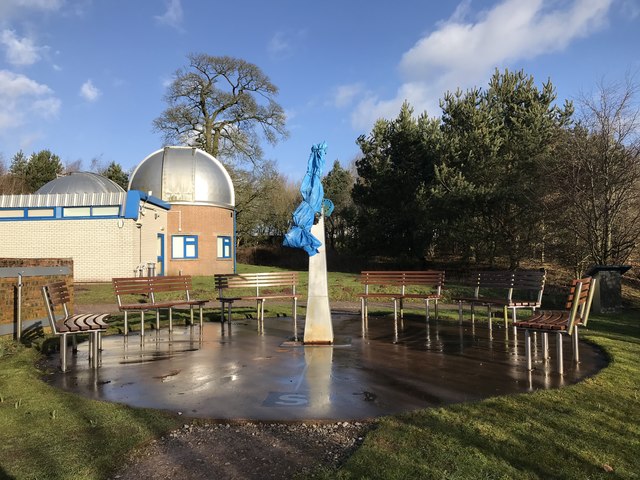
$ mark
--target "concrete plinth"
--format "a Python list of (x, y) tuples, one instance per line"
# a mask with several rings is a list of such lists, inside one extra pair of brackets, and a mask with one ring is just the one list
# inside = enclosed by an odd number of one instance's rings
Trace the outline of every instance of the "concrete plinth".
[(328, 294), (324, 220), (324, 216), (321, 216), (320, 221), (311, 228), (311, 233), (322, 243), (317, 254), (309, 257), (309, 275), (308, 296), (305, 327), (304, 334), (304, 345), (321, 344), (333, 344), (333, 332)]

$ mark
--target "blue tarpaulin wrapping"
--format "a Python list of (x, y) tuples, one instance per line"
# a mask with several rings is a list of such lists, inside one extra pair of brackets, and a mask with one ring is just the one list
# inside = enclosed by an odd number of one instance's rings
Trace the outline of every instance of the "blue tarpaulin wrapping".
[(312, 147), (307, 170), (300, 189), (303, 200), (293, 214), (293, 225), (285, 236), (283, 245), (287, 247), (304, 249), (311, 256), (315, 255), (322, 244), (310, 231), (314, 223), (316, 214), (321, 214), (323, 207), (328, 216), (333, 209), (333, 205), (330, 201), (323, 198), (324, 194), (321, 178), (327, 146), (326, 141)]

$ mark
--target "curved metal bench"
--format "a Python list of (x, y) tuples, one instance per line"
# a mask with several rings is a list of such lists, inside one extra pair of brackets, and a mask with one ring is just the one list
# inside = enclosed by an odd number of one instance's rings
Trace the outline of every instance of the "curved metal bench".
[(67, 336), (71, 335), (73, 339), (73, 353), (77, 353), (76, 339), (74, 335), (83, 334), (89, 334), (89, 359), (93, 368), (98, 368), (98, 354), (100, 346), (101, 333), (109, 327), (106, 321), (110, 314), (70, 314), (68, 307), (70, 296), (66, 282), (60, 281), (47, 284), (42, 287), (42, 291), (50, 325), (53, 334), (60, 337), (60, 347), (61, 369), (64, 373), (67, 369)]

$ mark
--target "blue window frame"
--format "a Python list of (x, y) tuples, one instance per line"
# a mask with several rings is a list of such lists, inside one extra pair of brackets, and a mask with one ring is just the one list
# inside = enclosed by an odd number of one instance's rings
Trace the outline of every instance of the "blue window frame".
[(231, 259), (231, 236), (217, 236), (217, 258), (222, 259)]
[(172, 259), (198, 259), (198, 235), (174, 235), (172, 238)]

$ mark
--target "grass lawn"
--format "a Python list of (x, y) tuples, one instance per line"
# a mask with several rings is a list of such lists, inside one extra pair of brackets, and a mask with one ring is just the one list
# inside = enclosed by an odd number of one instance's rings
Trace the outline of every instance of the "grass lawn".
[(591, 317), (589, 331), (583, 330), (582, 338), (601, 346), (610, 358), (611, 364), (595, 376), (575, 385), (560, 389), (492, 398), (476, 403), (461, 404), (386, 418), (367, 437), (363, 445), (338, 472), (319, 474), (317, 478), (368, 478), (401, 479), (416, 478), (457, 479), (539, 479), (556, 478), (579, 479), (614, 478), (640, 478), (640, 315), (635, 311), (623, 315)]
[[(573, 479), (604, 478), (640, 478), (640, 313), (634, 309), (617, 315), (592, 316), (588, 330), (582, 330), (582, 338), (598, 345), (606, 351), (612, 362), (597, 375), (578, 384), (561, 389), (491, 398), (480, 402), (460, 404), (381, 419), (360, 448), (338, 472), (320, 471), (316, 478), (438, 478), (454, 479), (569, 478)], [(137, 447), (184, 423), (184, 419), (155, 411), (84, 399), (50, 387), (39, 379), (47, 373), (38, 368), (38, 348), (28, 348), (0, 339), (0, 478), (33, 479), (105, 479)], [(355, 275), (332, 273), (330, 279), (331, 299), (355, 301), (361, 289)], [(78, 287), (76, 303), (115, 303), (110, 284)], [(194, 280), (199, 293), (213, 297), (212, 278), (199, 277)], [(240, 271), (265, 271), (264, 267), (241, 266)], [(447, 316), (457, 319), (457, 312), (449, 311)], [(306, 283), (299, 292), (306, 293)]]

